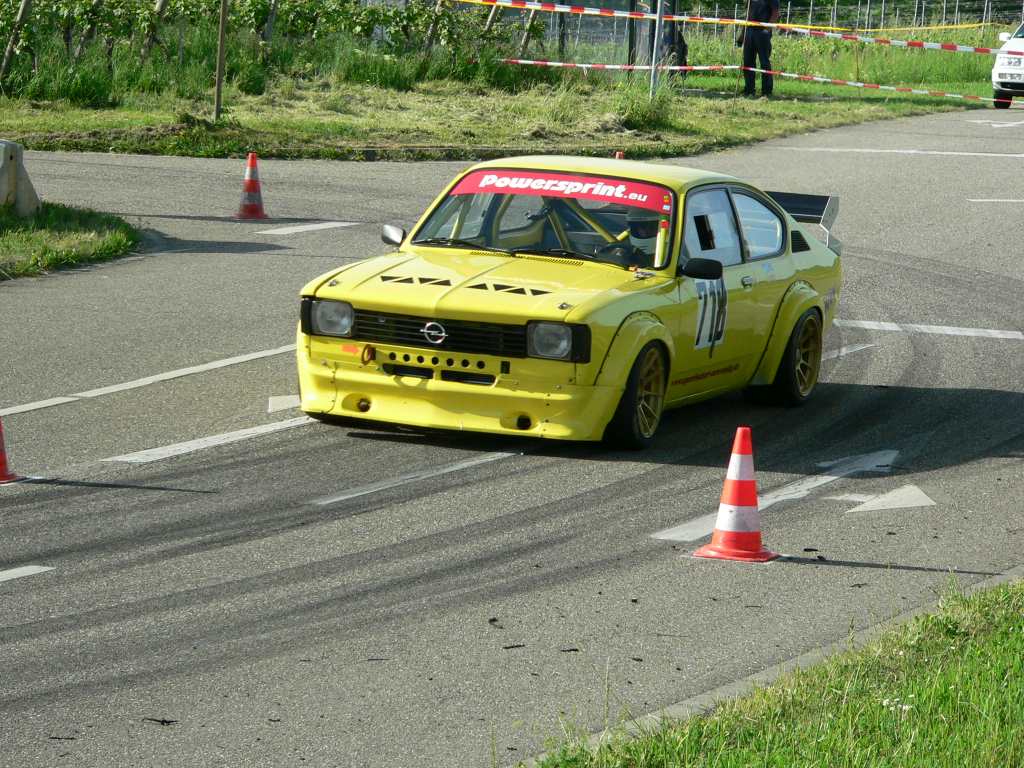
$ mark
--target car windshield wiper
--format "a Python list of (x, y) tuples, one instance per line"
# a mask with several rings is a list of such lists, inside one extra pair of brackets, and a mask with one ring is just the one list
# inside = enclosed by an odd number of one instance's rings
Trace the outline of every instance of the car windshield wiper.
[(515, 253), (526, 253), (530, 254), (558, 256), (570, 258), (578, 258), (590, 260), (595, 260), (595, 255), (568, 249), (557, 248), (547, 249), (537, 249), (529, 248), (527, 249), (517, 249)]
[(432, 237), (412, 241), (412, 245), (422, 245), (453, 246), (511, 254), (512, 250), (497, 247), (479, 244), (465, 239), (445, 237)]

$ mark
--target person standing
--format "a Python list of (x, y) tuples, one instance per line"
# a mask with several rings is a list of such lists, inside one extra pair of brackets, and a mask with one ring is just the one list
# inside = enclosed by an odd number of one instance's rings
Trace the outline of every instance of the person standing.
[[(755, 67), (755, 59), (760, 61), (759, 69), (771, 70), (770, 59), (772, 44), (772, 29), (763, 27), (749, 26), (744, 28), (742, 36), (742, 59), (744, 67)], [(773, 23), (778, 21), (780, 13), (779, 0), (749, 0), (747, 17), (748, 21)], [(754, 96), (756, 92), (756, 73), (744, 69), (745, 88), (744, 96)], [(762, 74), (762, 96), (770, 97), (773, 90), (773, 77), (769, 74)]]

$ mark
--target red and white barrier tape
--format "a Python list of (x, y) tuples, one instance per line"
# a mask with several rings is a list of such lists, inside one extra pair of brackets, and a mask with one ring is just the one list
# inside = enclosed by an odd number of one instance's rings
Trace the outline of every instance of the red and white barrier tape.
[[(968, 94), (960, 94), (927, 89), (884, 85), (801, 74), (736, 65), (665, 65), (657, 67), (660, 71), (695, 72), (740, 71), (765, 74), (807, 82), (855, 87), (866, 89), (981, 102), (1002, 102), (1007, 100), (989, 98)], [(650, 71), (651, 65), (634, 65), (569, 62), (507, 58), (500, 61), (506, 64), (587, 70), (619, 71)]]
[[(510, 64), (587, 70), (628, 71), (649, 71), (652, 66), (646, 65), (605, 64), (595, 63), (581, 63), (539, 60), (517, 59), (509, 58), (500, 60), (503, 63)], [(717, 65), (695, 66), (673, 65), (660, 65), (658, 71), (712, 71), (739, 70), (743, 68), (738, 65)]]
[[(725, 25), (746, 26), (785, 30), (808, 36), (896, 47), (989, 55), (1004, 54), (1024, 57), (1024, 51), (1009, 50), (914, 40), (901, 40), (852, 34), (848, 32), (826, 31), (837, 28), (749, 21), (727, 18), (667, 14), (662, 17), (664, 22), (695, 23), (708, 23)], [(606, 8), (588, 7), (530, 0), (457, 0), (466, 3), (550, 12), (650, 20), (656, 19), (658, 14), (637, 11), (633, 12)]]
[(970, 94), (961, 94), (925, 89), (891, 86), (852, 81), (809, 75), (797, 74), (774, 70), (768, 70), (751, 67), (739, 67), (742, 71), (765, 74), (808, 82), (813, 82), (834, 85), (840, 85), (868, 89), (927, 96), (984, 102), (1003, 102), (1008, 100), (982, 97)]

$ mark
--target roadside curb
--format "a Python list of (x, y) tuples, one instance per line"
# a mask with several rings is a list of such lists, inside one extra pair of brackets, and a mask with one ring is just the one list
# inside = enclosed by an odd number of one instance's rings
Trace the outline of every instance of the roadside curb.
[[(776, 664), (756, 673), (622, 723), (614, 727), (594, 733), (586, 739), (586, 746), (592, 750), (611, 737), (625, 735), (634, 737), (646, 730), (658, 727), (663, 720), (678, 720), (709, 713), (722, 701), (737, 698), (773, 683), (788, 673), (813, 666), (838, 653), (862, 648), (893, 627), (903, 624), (918, 616), (934, 610), (940, 601), (936, 600), (854, 633), (851, 637), (807, 652), (799, 656)], [(1019, 565), (1001, 574), (964, 587), (964, 594), (969, 595), (1008, 583), (1024, 580), (1024, 565)], [(539, 762), (552, 754), (545, 752), (516, 765), (524, 768), (537, 768)]]

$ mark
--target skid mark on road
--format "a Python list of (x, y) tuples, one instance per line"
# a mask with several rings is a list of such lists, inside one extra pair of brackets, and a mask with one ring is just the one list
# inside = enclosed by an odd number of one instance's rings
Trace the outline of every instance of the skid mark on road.
[(296, 345), (290, 344), (285, 346), (245, 354), (157, 374), (130, 381), (58, 397), (0, 409), (0, 416), (6, 416), (74, 402), (83, 399), (89, 399), (146, 386), (165, 381), (205, 372), (294, 351)]
[(318, 505), (328, 505), (355, 498), (414, 482), (448, 474), (472, 467), (513, 457), (522, 454), (510, 452), (496, 452), (450, 464), (418, 471), (348, 490), (339, 494), (315, 500), (311, 503)]

